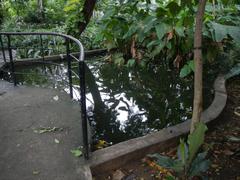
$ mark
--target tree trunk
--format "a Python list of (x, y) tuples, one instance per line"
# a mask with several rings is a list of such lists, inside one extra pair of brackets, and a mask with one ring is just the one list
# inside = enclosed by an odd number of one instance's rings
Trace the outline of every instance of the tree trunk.
[(84, 22), (79, 22), (79, 32), (80, 34), (84, 31), (87, 26), (89, 22), (91, 17), (92, 17), (93, 12), (96, 2), (96, 0), (85, 0), (84, 6), (82, 12), (84, 18)]
[(195, 65), (194, 82), (194, 92), (193, 111), (191, 126), (191, 130), (190, 128), (191, 134), (195, 128), (196, 122), (197, 124), (200, 120), (200, 118), (202, 110), (202, 83), (202, 69), (203, 71), (202, 62), (202, 33), (203, 19), (205, 10), (206, 0), (199, 0), (198, 10), (197, 13), (196, 18), (196, 22), (194, 38), (194, 61)]
[(0, 26), (2, 24), (4, 15), (2, 14), (4, 13), (3, 8), (3, 4), (2, 0), (0, 0)]
[(38, 10), (41, 15), (41, 18), (44, 19), (44, 9), (43, 0), (37, 0), (38, 6)]

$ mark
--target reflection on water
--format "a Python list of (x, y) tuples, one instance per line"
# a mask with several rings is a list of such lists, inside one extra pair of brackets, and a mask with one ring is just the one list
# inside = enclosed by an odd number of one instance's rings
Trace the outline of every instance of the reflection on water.
[[(95, 139), (104, 139), (108, 142), (116, 143), (128, 139), (141, 136), (146, 134), (183, 121), (191, 117), (192, 91), (191, 81), (186, 81), (177, 77), (179, 76), (172, 71), (167, 71), (163, 68), (159, 67), (155, 67), (150, 70), (130, 70), (126, 68), (118, 68), (111, 65), (97, 62), (92, 62), (87, 65), (94, 76), (96, 89), (89, 87), (87, 96), (89, 100), (89, 111), (92, 116), (90, 117), (93, 127), (95, 127)], [(88, 74), (87, 81), (93, 83), (91, 79), (91, 75)], [(99, 91), (93, 93), (94, 89)], [(95, 106), (91, 102), (95, 102)]]
[[(87, 98), (87, 108), (89, 120), (93, 130), (94, 140), (104, 140), (110, 143), (117, 143), (125, 140), (144, 135), (186, 120), (191, 117), (192, 109), (192, 101), (193, 93), (192, 78), (188, 79), (180, 79), (175, 71), (166, 70), (162, 67), (153, 67), (147, 70), (139, 69), (130, 70), (126, 68), (120, 68), (98, 61), (87, 61), (88, 67), (86, 68)], [(20, 82), (18, 83), (51, 88), (58, 88), (64, 90), (69, 93), (67, 82), (67, 70), (65, 64), (59, 66), (53, 65), (43, 65), (35, 67), (27, 67), (16, 70), (21, 73), (16, 78)], [(75, 77), (73, 80), (74, 86), (74, 98), (79, 99), (78, 81)], [(211, 101), (211, 92), (209, 88), (205, 88), (205, 106)]]

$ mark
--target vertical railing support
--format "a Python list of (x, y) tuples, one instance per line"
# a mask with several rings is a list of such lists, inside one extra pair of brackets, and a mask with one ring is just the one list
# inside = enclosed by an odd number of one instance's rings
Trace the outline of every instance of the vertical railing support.
[(0, 41), (2, 52), (4, 62), (6, 63), (6, 58), (5, 54), (4, 45), (2, 39), (2, 35), (0, 35)]
[(9, 34), (7, 35), (8, 45), (9, 56), (11, 67), (11, 73), (15, 87), (17, 84), (16, 80), (15, 69), (13, 59), (12, 52), (11, 43), (11, 39)]
[(69, 83), (70, 97), (73, 98), (73, 93), (72, 78), (72, 74), (71, 59), (70, 52), (69, 43), (69, 39), (66, 39), (66, 55), (68, 67), (68, 75)]
[(81, 61), (77, 64), (79, 64), (79, 68), (80, 86), (80, 94), (81, 98), (80, 101), (81, 105), (82, 123), (83, 137), (84, 151), (84, 155), (86, 159), (89, 159), (89, 152), (88, 135), (88, 125), (87, 121), (86, 106), (86, 95), (85, 76), (85, 62), (83, 61)]
[(40, 35), (40, 40), (41, 48), (42, 60), (44, 61), (45, 60), (44, 51), (43, 44), (42, 35)]

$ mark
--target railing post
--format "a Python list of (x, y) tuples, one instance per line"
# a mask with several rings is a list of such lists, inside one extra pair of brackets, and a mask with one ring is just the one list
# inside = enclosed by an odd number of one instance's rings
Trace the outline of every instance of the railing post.
[(42, 60), (44, 61), (45, 60), (44, 51), (43, 44), (42, 35), (40, 35), (40, 42), (41, 46)]
[(80, 93), (81, 99), (80, 99), (82, 115), (82, 123), (83, 137), (84, 151), (84, 155), (86, 159), (89, 159), (89, 152), (88, 135), (88, 127), (86, 111), (86, 95), (85, 76), (85, 63), (84, 61), (80, 61), (79, 64), (79, 68), (80, 86)]
[(4, 62), (6, 63), (6, 58), (5, 54), (4, 45), (2, 39), (2, 35), (0, 35), (0, 40), (2, 52)]
[(11, 35), (7, 34), (8, 44), (9, 57), (11, 66), (11, 74), (13, 78), (14, 85), (16, 86), (17, 84), (16, 80), (15, 69), (13, 59), (12, 53), (11, 42), (10, 36)]
[(68, 73), (69, 85), (70, 93), (70, 97), (73, 98), (73, 93), (72, 78), (72, 72), (71, 61), (70, 50), (69, 45), (69, 41), (66, 37), (66, 53), (67, 57), (66, 55), (68, 66)]

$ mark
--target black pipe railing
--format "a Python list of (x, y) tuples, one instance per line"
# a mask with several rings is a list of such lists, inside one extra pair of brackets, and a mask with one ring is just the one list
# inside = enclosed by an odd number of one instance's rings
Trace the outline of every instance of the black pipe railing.
[[(13, 48), (17, 48), (17, 45), (13, 46), (11, 38), (14, 36), (39, 36), (40, 40), (40, 50), (43, 62), (45, 58), (44, 51), (43, 36), (47, 36), (60, 37), (64, 40), (66, 48), (66, 56), (68, 71), (68, 77), (69, 85), (70, 97), (73, 98), (73, 89), (72, 78), (73, 80), (72, 74), (76, 74), (72, 69), (72, 68), (71, 64), (73, 60), (77, 62), (78, 66), (78, 75), (80, 90), (80, 98), (79, 102), (81, 107), (82, 129), (83, 141), (83, 148), (84, 156), (87, 160), (89, 157), (89, 153), (88, 130), (88, 126), (86, 110), (86, 96), (85, 73), (84, 50), (84, 49), (80, 41), (77, 39), (71, 36), (63, 34), (50, 32), (41, 32), (43, 33), (35, 32), (0, 32), (0, 44), (4, 62), (6, 63), (7, 61), (5, 50), (6, 48), (8, 51), (9, 57), (9, 61), (11, 68), (11, 76), (15, 86), (17, 85), (17, 81), (16, 76), (13, 56), (12, 52)], [(72, 55), (71, 52), (70, 47), (70, 43), (74, 43), (78, 46), (79, 50), (79, 56), (78, 58)], [(5, 36), (7, 39), (5, 43), (3, 37)], [(4, 43), (8, 45), (4, 47)]]

